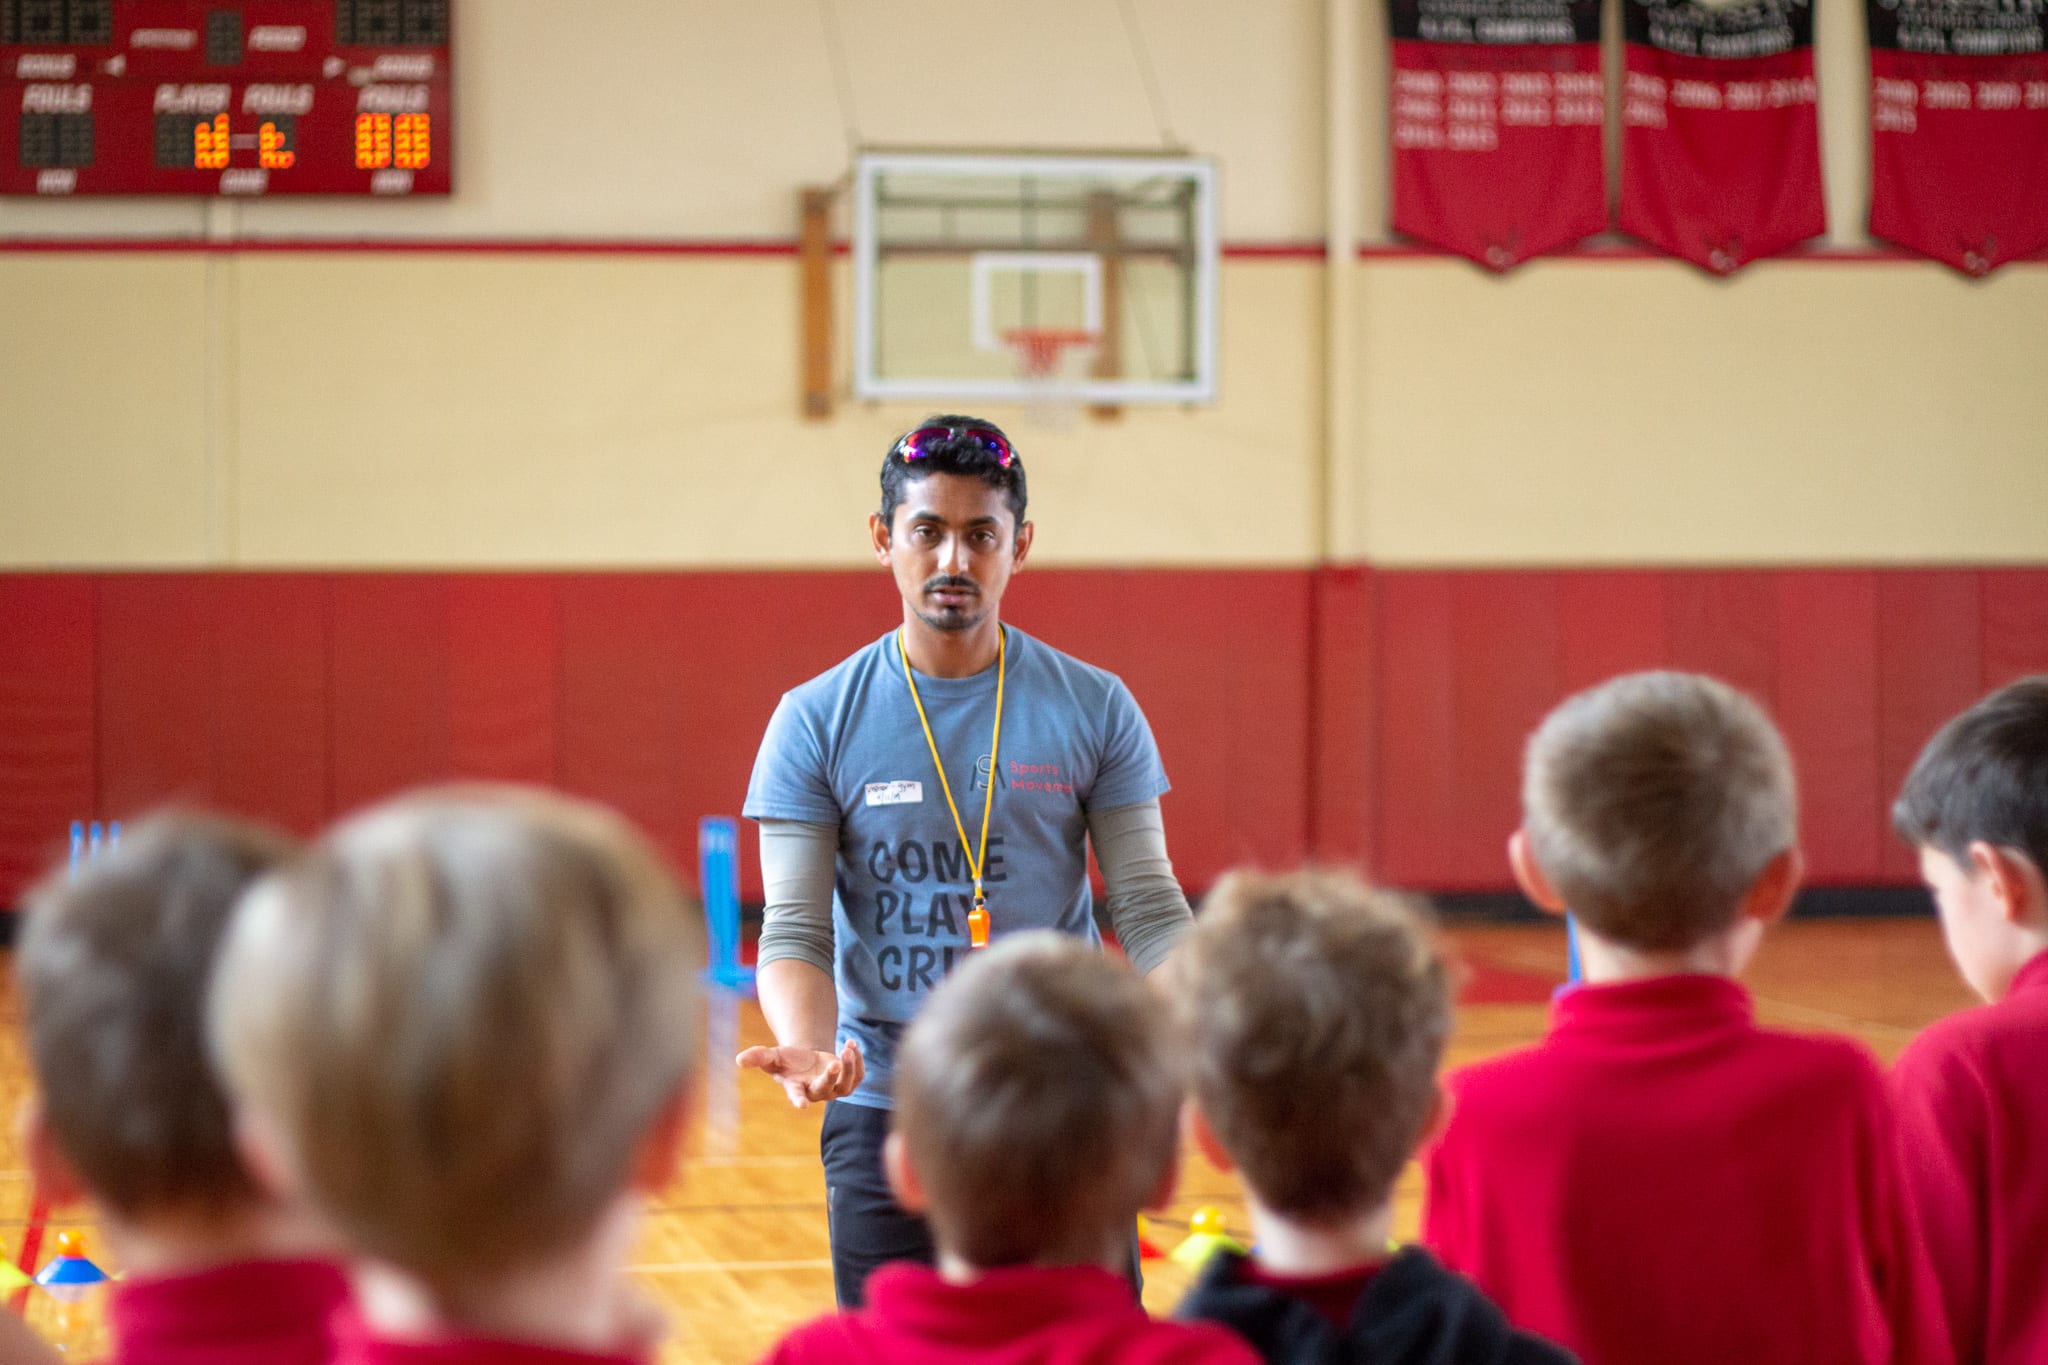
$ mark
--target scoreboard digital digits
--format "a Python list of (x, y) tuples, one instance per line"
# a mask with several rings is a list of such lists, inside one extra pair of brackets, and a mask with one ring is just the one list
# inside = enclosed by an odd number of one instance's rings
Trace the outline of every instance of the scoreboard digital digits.
[(41, 196), (354, 194), (394, 197), (449, 194), (451, 133), (450, 0), (0, 0), (0, 194)]

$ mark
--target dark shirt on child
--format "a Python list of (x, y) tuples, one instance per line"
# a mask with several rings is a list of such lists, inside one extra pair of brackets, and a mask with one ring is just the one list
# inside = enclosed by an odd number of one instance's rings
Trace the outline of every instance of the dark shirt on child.
[(1296, 1278), (1273, 1275), (1245, 1256), (1223, 1251), (1212, 1258), (1175, 1312), (1178, 1319), (1217, 1322), (1247, 1340), (1266, 1362), (1286, 1365), (1572, 1365), (1573, 1357), (1563, 1349), (1512, 1327), (1502, 1313), (1467, 1279), (1446, 1269), (1425, 1249), (1408, 1246), (1383, 1265), (1324, 1277)]

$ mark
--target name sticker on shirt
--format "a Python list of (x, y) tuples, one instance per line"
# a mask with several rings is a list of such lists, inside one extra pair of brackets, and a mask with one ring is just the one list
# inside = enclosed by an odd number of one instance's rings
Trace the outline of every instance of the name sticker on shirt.
[(923, 803), (922, 781), (903, 780), (897, 781), (865, 784), (865, 804), (869, 807)]

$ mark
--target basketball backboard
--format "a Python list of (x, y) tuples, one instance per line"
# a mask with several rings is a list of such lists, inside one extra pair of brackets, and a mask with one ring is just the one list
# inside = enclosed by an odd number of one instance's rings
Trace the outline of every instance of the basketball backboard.
[[(1214, 167), (1198, 159), (1142, 156), (874, 153), (860, 157), (855, 175), (855, 285), (854, 394), (864, 398), (1030, 400), (1050, 392), (1067, 401), (1099, 404), (1207, 402), (1214, 398), (1217, 248)], [(1048, 340), (1057, 342), (1052, 373), (1026, 373), (1046, 357)]]

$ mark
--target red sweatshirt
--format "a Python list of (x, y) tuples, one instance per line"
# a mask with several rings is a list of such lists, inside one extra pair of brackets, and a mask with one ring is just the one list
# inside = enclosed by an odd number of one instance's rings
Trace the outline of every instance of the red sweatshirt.
[(252, 1262), (222, 1266), (191, 1275), (129, 1278), (115, 1284), (109, 1303), (109, 1321), (114, 1344), (112, 1360), (120, 1365), (327, 1365), (334, 1351), (329, 1321), (348, 1298), (348, 1284), (339, 1268), (322, 1262)]
[(1450, 1124), (1428, 1159), (1423, 1236), (1448, 1265), (1471, 1276), (1517, 1325), (1576, 1351), (1588, 1365), (1923, 1365), (1944, 1359), (1924, 1254), (1911, 1234), (1896, 1163), (1885, 1077), (1871, 1055), (1850, 1040), (1765, 1031), (1754, 1025), (1748, 993), (1734, 980), (1701, 975), (1577, 987), (1556, 999), (1550, 1035), (1533, 1047), (1491, 1059), (1452, 1075)]
[(354, 1312), (344, 1312), (336, 1318), (337, 1351), (333, 1365), (647, 1365), (650, 1358), (635, 1354), (603, 1354), (523, 1342), (466, 1337), (456, 1337), (427, 1341), (401, 1341), (377, 1337)]
[(1893, 1072), (1906, 1183), (1939, 1282), (1956, 1359), (1968, 1365), (2040, 1365), (2048, 1360), (2048, 952), (2026, 963), (2003, 1002), (1943, 1019), (1922, 1033), (1900, 1058)]
[(989, 1272), (970, 1286), (951, 1285), (929, 1268), (892, 1264), (868, 1281), (866, 1309), (822, 1318), (795, 1330), (764, 1360), (764, 1365), (943, 1365), (972, 1361), (996, 1365), (1255, 1365), (1258, 1359), (1249, 1346), (1220, 1326), (1155, 1321), (1133, 1299), (1129, 1281), (1111, 1271), (1086, 1267), (1019, 1267)]

